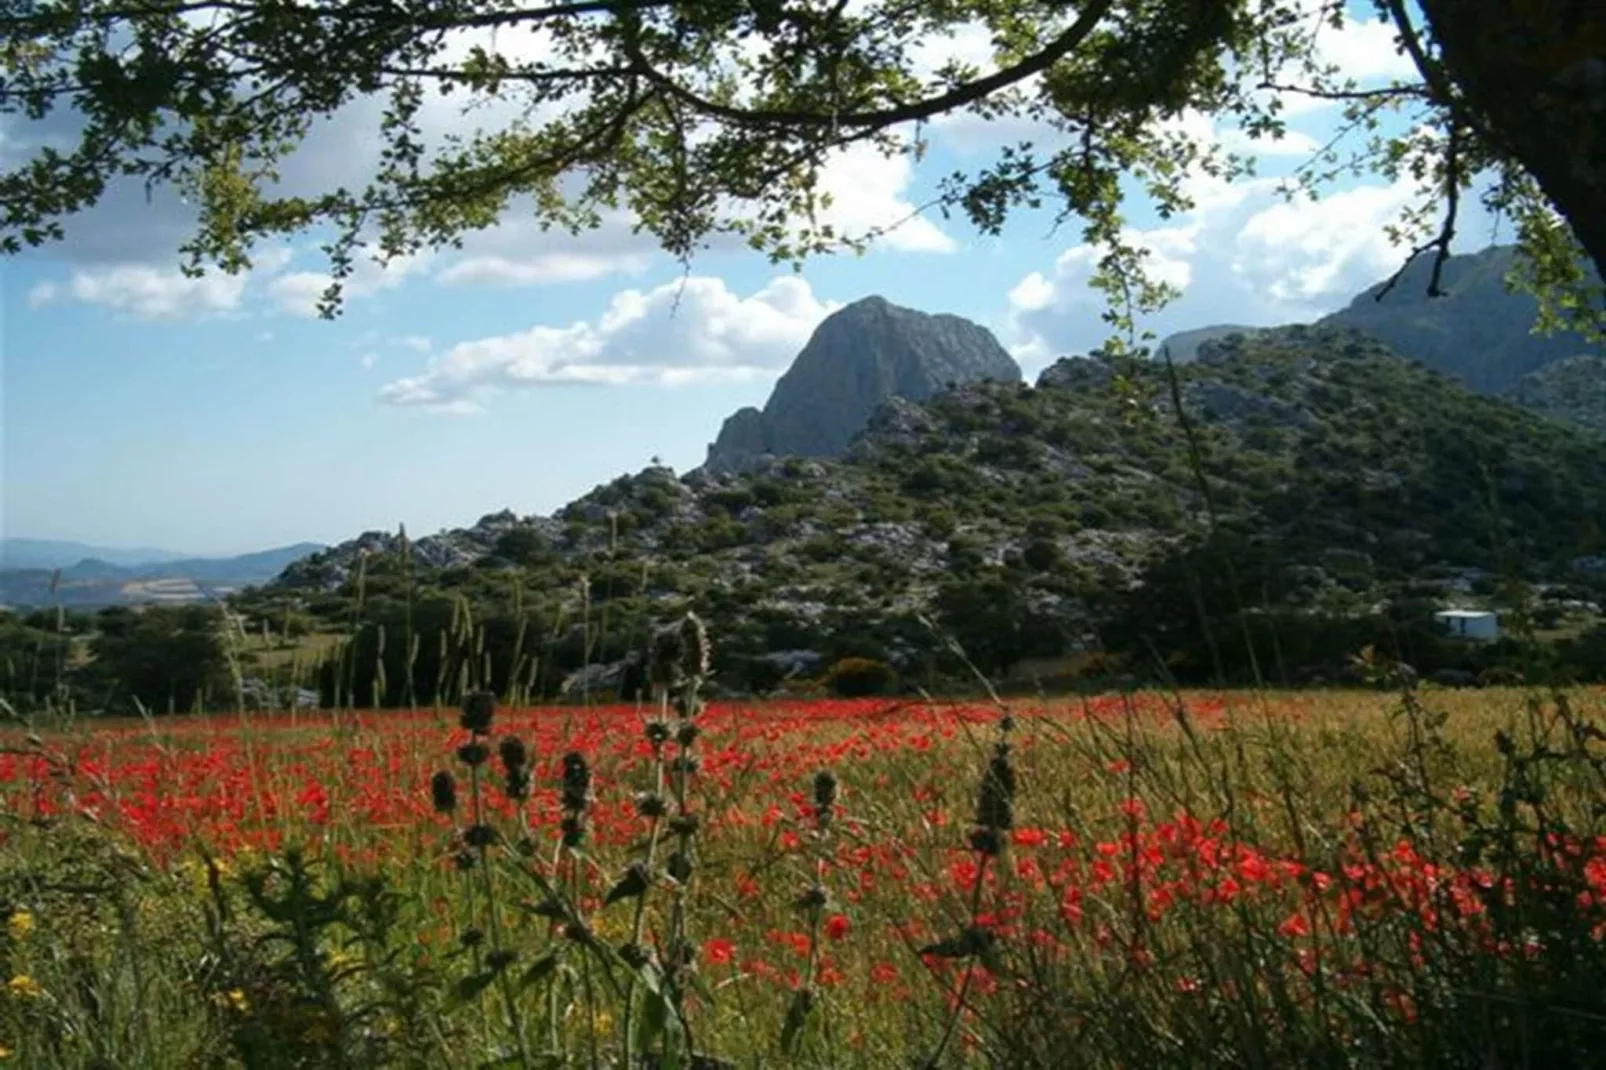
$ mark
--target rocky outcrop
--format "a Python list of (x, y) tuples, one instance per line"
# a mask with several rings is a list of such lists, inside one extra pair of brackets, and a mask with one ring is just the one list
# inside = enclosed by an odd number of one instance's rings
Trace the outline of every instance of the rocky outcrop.
[(1454, 256), (1445, 263), (1440, 282), (1446, 296), (1432, 297), (1428, 294), (1433, 255), (1418, 256), (1389, 291), (1377, 300), (1386, 283), (1378, 282), (1356, 297), (1348, 307), (1319, 320), (1319, 324), (1357, 328), (1405, 356), (1458, 379), (1477, 392), (1502, 395), (1514, 390), (1525, 375), (1555, 360), (1600, 350), (1576, 334), (1561, 332), (1546, 337), (1532, 332), (1539, 309), (1534, 297), (1509, 289), (1504, 280), (1516, 264), (1516, 247), (1492, 246), (1475, 254)]
[(840, 457), (882, 404), (893, 397), (919, 402), (955, 385), (984, 380), (1021, 381), (1021, 370), (989, 330), (959, 316), (929, 314), (896, 306), (879, 295), (857, 301), (826, 318), (777, 384), (762, 412), (745, 408), (726, 420), (717, 440), (710, 446), (706, 466), (710, 471), (746, 471), (764, 455), (807, 457)]
[(1553, 361), (1523, 377), (1511, 394), (1513, 400), (1544, 415), (1606, 436), (1606, 357), (1585, 354)]

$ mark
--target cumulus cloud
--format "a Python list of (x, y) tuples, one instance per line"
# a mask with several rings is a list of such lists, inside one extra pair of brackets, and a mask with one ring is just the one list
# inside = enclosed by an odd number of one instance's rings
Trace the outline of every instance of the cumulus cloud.
[[(342, 282), (344, 299), (348, 302), (398, 287), (409, 277), (426, 271), (434, 256), (426, 252), (396, 257), (383, 266), (370, 257), (360, 256), (352, 263), (353, 270)], [(327, 272), (298, 271), (277, 275), (268, 285), (268, 290), (282, 312), (290, 315), (311, 318), (318, 316), (317, 304), (333, 278)]]
[(27, 298), (32, 309), (63, 301), (104, 306), (136, 319), (152, 321), (174, 321), (230, 313), (238, 308), (250, 277), (245, 273), (230, 276), (216, 271), (193, 279), (175, 269), (165, 270), (141, 263), (75, 270), (65, 282), (44, 281), (34, 286)]
[(802, 346), (816, 325), (838, 305), (818, 299), (806, 281), (796, 276), (780, 277), (746, 298), (734, 293), (718, 278), (695, 276), (646, 291), (630, 289), (616, 294), (600, 317), (563, 326), (538, 325), (517, 333), (460, 342), (429, 363), (423, 374), (394, 380), (381, 387), (380, 398), (388, 403), (454, 412), (471, 411), (496, 389), (571, 384), (610, 385), (677, 385), (714, 380), (743, 381), (776, 377)]
[[(1315, 200), (1302, 195), (1288, 202), (1275, 179), (1260, 179), (1230, 184), (1199, 178), (1190, 180), (1198, 207), (1167, 225), (1127, 231), (1127, 240), (1148, 251), (1147, 266), (1155, 276), (1178, 286), (1183, 295), (1141, 326), (1161, 337), (1179, 330), (1219, 324), (1265, 326), (1314, 320), (1343, 306), (1357, 293), (1399, 269), (1410, 249), (1391, 243), (1385, 229), (1417, 195), (1413, 182), (1359, 184)], [(1110, 328), (1099, 319), (1106, 297), (1087, 285), (1098, 255), (1083, 244), (1062, 251), (1051, 268), (1027, 274), (1010, 290), (1006, 338), (1023, 364), (1035, 369), (1066, 353), (1086, 352), (1108, 338)], [(1464, 207), (1463, 231), (1478, 232), (1476, 207)]]

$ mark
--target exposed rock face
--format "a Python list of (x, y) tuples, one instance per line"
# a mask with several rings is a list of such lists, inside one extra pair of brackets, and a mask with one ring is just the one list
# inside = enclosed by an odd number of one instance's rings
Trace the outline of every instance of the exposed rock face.
[(1515, 264), (1515, 246), (1492, 246), (1475, 254), (1452, 256), (1445, 264), (1440, 283), (1447, 296), (1428, 296), (1433, 257), (1424, 254), (1411, 263), (1395, 286), (1379, 302), (1376, 298), (1385, 283), (1376, 283), (1354, 299), (1348, 307), (1321, 319), (1320, 324), (1360, 329), (1401, 354), (1461, 380), (1474, 391), (1500, 395), (1515, 389), (1522, 377), (1554, 360), (1600, 351), (1578, 335), (1560, 332), (1548, 337), (1532, 333), (1538, 310), (1537, 302), (1528, 295), (1508, 290), (1503, 279)]
[(1553, 361), (1523, 377), (1512, 392), (1512, 399), (1545, 415), (1606, 436), (1606, 357), (1585, 354)]
[(932, 315), (896, 306), (877, 295), (853, 303), (824, 320), (775, 388), (762, 412), (745, 408), (728, 419), (710, 450), (706, 467), (714, 471), (748, 471), (764, 455), (836, 458), (888, 398), (922, 401), (951, 386), (981, 380), (1021, 381), (1020, 368), (987, 329), (955, 315)]

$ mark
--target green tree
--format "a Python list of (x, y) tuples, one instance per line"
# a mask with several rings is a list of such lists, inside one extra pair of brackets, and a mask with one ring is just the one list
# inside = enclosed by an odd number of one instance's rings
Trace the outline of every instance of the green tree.
[[(1487, 205), (1513, 221), (1527, 254), (1521, 281), (1553, 297), (1548, 313), (1600, 304), (1580, 271), (1580, 248), (1599, 266), (1606, 262), (1606, 16), (1588, 0), (1371, 0), (1372, 13), (1391, 21), (1417, 76), (1381, 88), (1348, 85), (1319, 61), (1318, 36), (1356, 14), (1338, 0), (1201, 0), (953, 0), (912, 5), (901, 0), (579, 0), (516, 6), (490, 0), (289, 4), (274, 0), (131, 4), (118, 0), (12, 0), (0, 5), (0, 115), (56, 122), (52, 136), (33, 138), (0, 180), (0, 240), (10, 251), (60, 237), (64, 218), (100, 200), (117, 181), (176, 186), (198, 209), (198, 228), (183, 250), (188, 268), (244, 269), (259, 240), (327, 224), (333, 282), (322, 307), (332, 316), (357, 253), (368, 247), (382, 260), (451, 243), (528, 202), (541, 223), (581, 231), (624, 208), (669, 251), (687, 260), (713, 236), (733, 233), (780, 262), (873, 241), (882, 230), (841, 235), (820, 220), (820, 170), (835, 151), (854, 145), (919, 154), (924, 124), (950, 114), (1029, 115), (1056, 128), (1052, 144), (1023, 143), (942, 183), (941, 206), (994, 233), (1015, 208), (1056, 200), (1103, 254), (1092, 281), (1111, 296), (1110, 321), (1120, 327), (1173, 292), (1141, 271), (1142, 255), (1122, 233), (1122, 178), (1135, 178), (1165, 215), (1187, 206), (1182, 180), (1191, 167), (1237, 177), (1246, 161), (1201, 146), (1168, 120), (1192, 109), (1225, 116), (1257, 136), (1283, 132), (1279, 98), (1263, 89), (1344, 100), (1361, 141), (1304, 174), (1311, 185), (1355, 167), (1418, 179), (1421, 197), (1401, 218), (1400, 241), (1447, 251), (1460, 198), (1478, 175), (1492, 176)], [(292, 191), (278, 185), (278, 166), (324, 120), (360, 101), (380, 101), (381, 162), (367, 182)], [(464, 138), (431, 145), (420, 117), (424, 101), (443, 93), (473, 105), (496, 101), (513, 118)], [(979, 22), (993, 36), (992, 70), (952, 62), (927, 72), (915, 44)], [(1370, 136), (1379, 118), (1407, 110), (1411, 133)], [(542, 44), (512, 55), (499, 44), (517, 39)], [(78, 142), (60, 142), (63, 110)]]
[(153, 713), (213, 708), (233, 704), (233, 687), (222, 637), (223, 619), (216, 606), (194, 605), (170, 607), (110, 608), (98, 614), (98, 631), (89, 644), (93, 659), (89, 674), (95, 696), (104, 695), (108, 708), (121, 711), (140, 706)]

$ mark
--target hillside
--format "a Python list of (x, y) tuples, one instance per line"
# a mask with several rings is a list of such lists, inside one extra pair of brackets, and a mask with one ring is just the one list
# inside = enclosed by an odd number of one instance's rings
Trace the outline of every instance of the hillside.
[(1515, 246), (1493, 246), (1473, 254), (1453, 256), (1446, 262), (1441, 282), (1448, 295), (1436, 298), (1427, 295), (1433, 257), (1424, 254), (1411, 263), (1397, 284), (1379, 301), (1376, 297), (1386, 283), (1381, 280), (1353, 299), (1349, 306), (1321, 319), (1320, 324), (1361, 329), (1398, 352), (1461, 380), (1472, 389), (1489, 394), (1506, 394), (1516, 389), (1524, 376), (1551, 362), (1583, 353), (1598, 354), (1600, 349), (1576, 334), (1563, 332), (1547, 337), (1532, 333), (1539, 307), (1533, 297), (1508, 290), (1504, 280), (1515, 264)]
[(1606, 436), (1606, 357), (1586, 354), (1553, 361), (1524, 376), (1512, 392), (1513, 400), (1540, 413)]
[[(230, 557), (132, 561), (126, 565), (91, 556), (62, 567), (0, 568), (0, 606), (46, 606), (58, 604), (75, 608), (144, 604), (178, 604), (219, 599), (239, 588), (272, 580), (289, 564), (324, 548), (320, 543), (302, 543)], [(42, 542), (28, 549), (32, 560), (57, 559), (42, 556), (46, 550), (56, 555), (80, 544)], [(117, 558), (126, 561), (135, 553), (129, 550)]]
[[(750, 680), (770, 666), (868, 653), (916, 673), (929, 667), (937, 648), (920, 615), (931, 615), (995, 669), (1017, 658), (1148, 642), (1133, 631), (1134, 608), (1158, 610), (1179, 561), (1211, 583), (1248, 582), (1260, 611), (1288, 617), (1353, 621), (1403, 597), (1485, 593), (1497, 572), (1594, 590), (1606, 523), (1606, 470), (1599, 441), (1496, 399), (1479, 396), (1351, 331), (1295, 327), (1208, 343), (1177, 374), (1210, 495), (1203, 494), (1159, 364), (1102, 357), (1061, 360), (1037, 385), (975, 382), (918, 404), (896, 398), (882, 407), (842, 459), (766, 459), (749, 472), (676, 474), (655, 467), (598, 488), (550, 518), (486, 517), (476, 527), (410, 543), (414, 629), (447, 631), (470, 605), (497, 675), (514, 671), (511, 638), (517, 631), (558, 636), (539, 673), (548, 688), (585, 658), (576, 616), (582, 574), (590, 611), (605, 617), (590, 661), (615, 662), (639, 644), (649, 618), (689, 604), (708, 616), (718, 637), (723, 672)], [(274, 613), (293, 603), (334, 625), (356, 614), (391, 631), (386, 676), (393, 691), (407, 671), (395, 658), (409, 583), (398, 537), (373, 532), (292, 565), (276, 584), (236, 601), (249, 613)], [(421, 687), (445, 669), (426, 641), (414, 675)]]

